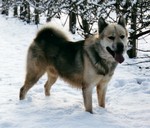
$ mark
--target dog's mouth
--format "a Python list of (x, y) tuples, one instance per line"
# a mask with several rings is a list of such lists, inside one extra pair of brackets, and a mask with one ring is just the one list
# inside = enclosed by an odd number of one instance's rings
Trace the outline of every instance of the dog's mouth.
[(112, 48), (106, 47), (107, 51), (111, 54), (118, 63), (122, 63), (124, 60), (124, 56), (123, 58), (122, 52), (117, 52), (110, 49)]

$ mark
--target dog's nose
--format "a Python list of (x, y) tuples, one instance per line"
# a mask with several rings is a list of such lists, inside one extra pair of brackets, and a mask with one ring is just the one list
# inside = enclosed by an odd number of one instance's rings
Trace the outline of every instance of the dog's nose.
[(124, 49), (124, 47), (123, 43), (118, 42), (116, 46), (116, 53), (123, 53)]

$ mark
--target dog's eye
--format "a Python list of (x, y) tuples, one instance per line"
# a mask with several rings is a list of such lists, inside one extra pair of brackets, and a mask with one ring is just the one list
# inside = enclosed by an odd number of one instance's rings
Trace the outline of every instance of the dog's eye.
[(112, 36), (111, 36), (107, 38), (111, 39), (109, 40), (114, 40), (116, 38)]
[(122, 39), (126, 36), (123, 35), (121, 35), (120, 38)]

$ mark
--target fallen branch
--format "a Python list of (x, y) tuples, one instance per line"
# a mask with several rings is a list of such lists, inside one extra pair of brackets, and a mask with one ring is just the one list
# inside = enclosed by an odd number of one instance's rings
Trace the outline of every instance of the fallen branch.
[(127, 63), (124, 65), (134, 65), (143, 63), (147, 63), (150, 62), (150, 60), (145, 60), (147, 61), (142, 61), (134, 63)]
[(150, 52), (150, 50), (144, 50), (136, 48), (136, 50), (143, 52)]

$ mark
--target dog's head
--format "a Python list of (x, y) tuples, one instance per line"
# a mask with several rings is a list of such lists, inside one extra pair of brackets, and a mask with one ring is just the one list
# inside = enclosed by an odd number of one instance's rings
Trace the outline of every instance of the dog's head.
[(101, 42), (100, 40), (101, 45), (109, 57), (111, 57), (111, 58), (119, 63), (122, 63), (124, 60), (123, 54), (126, 49), (127, 45), (128, 37), (128, 32), (127, 32), (125, 19), (122, 17), (120, 17), (118, 23), (113, 23), (109, 24), (105, 22), (106, 21), (102, 18), (99, 19), (98, 24), (98, 28), (99, 28), (98, 30), (100, 37)]

